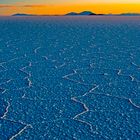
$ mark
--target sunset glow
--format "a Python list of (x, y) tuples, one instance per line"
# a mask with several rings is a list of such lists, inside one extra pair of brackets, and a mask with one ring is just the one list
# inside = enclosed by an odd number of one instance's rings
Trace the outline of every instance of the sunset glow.
[(32, 0), (29, 2), (26, 0), (24, 2), (20, 2), (17, 0), (12, 1), (12, 2), (8, 0), (2, 1), (4, 0), (0, 0), (0, 15), (10, 15), (16, 13), (24, 13), (42, 15), (42, 14), (45, 15), (45, 14), (52, 15), (61, 15), (65, 14), (69, 12), (79, 12), (87, 10), (99, 14), (106, 14), (113, 13), (111, 14), (128, 13), (140, 13), (140, 0), (133, 0), (133, 4), (131, 0), (122, 0), (124, 1), (119, 0), (116, 2), (115, 2), (112, 0), (107, 0), (106, 2), (103, 0), (95, 0), (93, 3), (93, 0), (82, 0), (84, 1), (77, 0), (76, 2), (73, 0), (63, 1), (65, 0), (56, 0), (52, 1), (48, 0), (46, 3), (45, 0), (39, 0), (41, 1), (36, 0)]

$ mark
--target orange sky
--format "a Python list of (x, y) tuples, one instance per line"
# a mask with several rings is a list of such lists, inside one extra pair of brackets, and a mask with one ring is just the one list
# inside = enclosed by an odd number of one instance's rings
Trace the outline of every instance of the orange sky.
[(120, 3), (122, 4), (116, 3), (105, 3), (87, 4), (83, 3), (83, 4), (48, 4), (26, 4), (18, 3), (16, 4), (0, 4), (0, 15), (10, 15), (16, 13), (21, 13), (36, 14), (41, 15), (39, 14), (44, 14), (55, 15), (53, 14), (61, 15), (70, 12), (79, 12), (87, 10), (90, 11), (97, 13), (106, 13), (104, 14), (111, 13), (115, 14), (122, 13), (140, 13), (140, 3), (133, 3), (135, 4), (127, 3)]

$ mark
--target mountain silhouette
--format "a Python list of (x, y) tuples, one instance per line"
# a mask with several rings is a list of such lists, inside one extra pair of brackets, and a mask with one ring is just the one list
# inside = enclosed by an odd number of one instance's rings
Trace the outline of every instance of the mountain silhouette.
[(71, 12), (67, 14), (65, 15), (77, 15), (79, 14), (75, 12)]
[(81, 15), (95, 15), (97, 14), (90, 12), (92, 11), (84, 11), (78, 14)]
[[(104, 16), (102, 15), (107, 16), (140, 16), (140, 13), (129, 13), (115, 14), (97, 14), (90, 11), (84, 11), (79, 13), (73, 12), (69, 12), (71, 13), (66, 14), (66, 16), (93, 16), (91, 15)], [(31, 14), (21, 13), (17, 13), (12, 15), (13, 16), (50, 16), (48, 15), (37, 15)], [(60, 16), (58, 15), (53, 15), (56, 16)]]
[(123, 13), (119, 15), (126, 16), (139, 16), (140, 14), (140, 13)]
[(22, 13), (18, 13), (16, 14), (11, 15), (14, 16), (35, 16), (37, 15), (27, 14)]
[(84, 15), (82, 16), (86, 15), (84, 16), (89, 15), (96, 15), (96, 14), (90, 11), (84, 11), (80, 13), (72, 12), (71, 12), (65, 15), (73, 15), (71, 16), (76, 15), (82, 15), (80, 16)]

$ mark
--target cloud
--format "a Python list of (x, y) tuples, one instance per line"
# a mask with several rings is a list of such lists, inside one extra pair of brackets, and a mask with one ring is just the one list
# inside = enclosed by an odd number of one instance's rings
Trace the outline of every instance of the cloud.
[(46, 5), (10, 5), (0, 4), (0, 8), (16, 8), (20, 7), (27, 8), (42, 8), (48, 6)]
[(22, 5), (22, 7), (27, 7), (31, 8), (29, 7), (33, 8), (36, 7), (34, 8), (39, 7), (46, 7), (46, 5)]
[(0, 4), (0, 8), (11, 8), (16, 7), (14, 5), (10, 5)]

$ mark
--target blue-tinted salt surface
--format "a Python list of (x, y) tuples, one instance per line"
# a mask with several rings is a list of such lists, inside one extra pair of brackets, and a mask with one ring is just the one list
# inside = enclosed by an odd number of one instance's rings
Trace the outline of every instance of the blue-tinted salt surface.
[(24, 17), (20, 18), (14, 17), (1, 17), (0, 20), (0, 140), (55, 140), (91, 140), (96, 139), (102, 140), (121, 139), (140, 140), (140, 17), (119, 17), (114, 17)]

